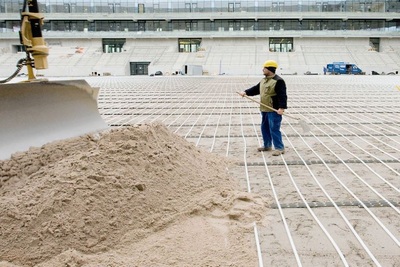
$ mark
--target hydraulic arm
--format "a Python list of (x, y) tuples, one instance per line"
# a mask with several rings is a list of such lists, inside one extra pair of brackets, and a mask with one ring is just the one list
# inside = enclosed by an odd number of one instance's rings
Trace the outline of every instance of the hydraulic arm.
[(43, 21), (44, 17), (42, 15), (39, 11), (37, 0), (25, 0), (21, 15), (21, 21), (20, 40), (21, 44), (25, 47), (27, 55), (26, 60), (26, 65), (28, 69), (28, 76), (29, 80), (37, 79), (34, 74), (33, 69), (47, 69), (48, 67), (47, 57), (49, 52), (49, 48), (47, 46), (43, 37), (41, 28), (44, 22)]

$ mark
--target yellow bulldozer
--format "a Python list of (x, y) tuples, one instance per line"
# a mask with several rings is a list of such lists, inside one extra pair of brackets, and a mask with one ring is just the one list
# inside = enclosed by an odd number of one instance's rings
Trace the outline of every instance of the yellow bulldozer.
[[(27, 150), (33, 146), (37, 147), (49, 142), (104, 130), (108, 127), (99, 114), (97, 106), (97, 100), (99, 89), (91, 87), (85, 80), (74, 80), (50, 81), (46, 79), (36, 79), (35, 70), (48, 69), (47, 57), (49, 50), (42, 35), (43, 16), (39, 11), (37, 0), (24, 0), (21, 16), (20, 42), (25, 47), (26, 58), (19, 60), (17, 64), (17, 70), (8, 78), (0, 81), (0, 161), (10, 158), (13, 153)], [(9, 83), (25, 65), (29, 78), (23, 82)]]

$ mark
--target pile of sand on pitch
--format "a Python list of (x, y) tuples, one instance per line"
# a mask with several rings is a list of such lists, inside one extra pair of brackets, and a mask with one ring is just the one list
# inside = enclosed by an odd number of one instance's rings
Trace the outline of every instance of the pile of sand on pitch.
[[(232, 207), (237, 204), (237, 200), (251, 201), (251, 197), (238, 193), (238, 184), (227, 174), (226, 169), (228, 163), (225, 159), (199, 149), (180, 137), (172, 133), (162, 124), (151, 124), (114, 130), (98, 135), (87, 135), (76, 138), (51, 143), (40, 148), (32, 148), (27, 152), (14, 154), (10, 160), (0, 162), (0, 265), (12, 263), (27, 266), (43, 263), (69, 250), (71, 254), (82, 253), (86, 254), (103, 253), (116, 248), (121, 241), (127, 239), (127, 232), (131, 243), (137, 243), (154, 233), (164, 230), (171, 224), (218, 209), (218, 216), (240, 221), (241, 216), (248, 224), (266, 210), (263, 202), (254, 203), (250, 217), (248, 211), (235, 211)], [(230, 256), (241, 255), (241, 252), (234, 252)], [(248, 261), (247, 256), (238, 256)]]

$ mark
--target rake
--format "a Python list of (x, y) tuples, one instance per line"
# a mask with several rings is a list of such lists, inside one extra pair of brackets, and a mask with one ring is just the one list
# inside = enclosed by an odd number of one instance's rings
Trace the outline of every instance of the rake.
[[(285, 116), (296, 120), (302, 128), (303, 132), (306, 133), (311, 131), (310, 126), (304, 121), (299, 118), (293, 116), (286, 113), (282, 114)], [(246, 95), (242, 96), (267, 108), (276, 112), (277, 112), (277, 110), (262, 103)], [(240, 95), (239, 91), (238, 93), (237, 91), (236, 93)]]

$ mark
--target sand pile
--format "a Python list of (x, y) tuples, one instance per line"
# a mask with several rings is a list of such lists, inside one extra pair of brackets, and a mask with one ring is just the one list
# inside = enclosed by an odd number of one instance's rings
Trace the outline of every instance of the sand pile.
[(15, 154), (10, 160), (0, 162), (0, 266), (196, 266), (257, 266), (255, 243), (252, 231), (253, 221), (259, 221), (266, 213), (266, 201), (258, 196), (241, 192), (236, 181), (229, 176), (226, 169), (230, 162), (225, 159), (198, 149), (160, 124), (154, 124), (119, 129), (98, 135), (88, 135), (52, 143), (39, 148), (32, 148), (27, 152)]

